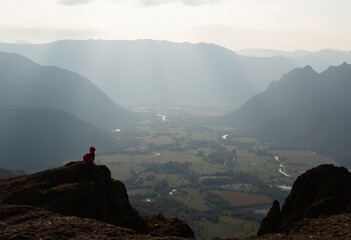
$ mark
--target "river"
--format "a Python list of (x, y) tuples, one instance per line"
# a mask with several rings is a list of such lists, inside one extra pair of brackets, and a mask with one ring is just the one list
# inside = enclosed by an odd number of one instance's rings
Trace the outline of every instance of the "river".
[(223, 134), (222, 139), (228, 139), (226, 138), (230, 135), (227, 134), (225, 135), (224, 136)]
[(280, 163), (279, 167), (278, 172), (287, 177), (291, 178), (293, 176), (289, 175), (286, 171), (286, 168), (283, 163), (281, 163), (278, 155), (274, 155), (274, 159), (279, 163)]
[(168, 122), (167, 116), (160, 114), (156, 115), (159, 117), (160, 117), (163, 122)]

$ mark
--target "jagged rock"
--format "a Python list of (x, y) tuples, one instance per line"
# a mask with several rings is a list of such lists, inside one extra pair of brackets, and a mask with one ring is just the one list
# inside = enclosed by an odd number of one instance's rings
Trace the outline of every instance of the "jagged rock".
[(166, 219), (162, 214), (158, 214), (150, 217), (145, 217), (145, 219), (148, 225), (149, 230), (151, 235), (156, 236), (176, 236), (186, 238), (195, 238), (194, 232), (192, 230), (189, 226), (182, 221), (176, 218), (170, 219)]
[[(351, 173), (345, 168), (325, 164), (309, 170), (297, 178), (290, 193), (281, 209), (280, 214), (282, 219), (281, 224), (274, 229), (273, 232), (288, 232), (296, 228), (298, 222), (299, 222), (305, 218), (317, 218), (323, 216), (328, 216), (336, 214), (348, 213), (351, 209)], [(267, 219), (265, 225), (272, 226), (276, 223), (273, 217), (272, 221)], [(265, 233), (271, 232), (273, 231), (265, 231)]]
[(283, 219), (282, 229), (288, 229), (291, 223), (297, 222), (305, 218), (316, 218), (320, 216), (325, 216), (348, 212), (348, 208), (351, 203), (351, 174), (345, 167), (336, 167), (332, 165), (323, 165), (309, 170), (300, 176), (295, 182), (292, 189), (283, 206), (281, 212)]
[(266, 234), (260, 237), (249, 237), (244, 240), (351, 240), (351, 214), (338, 214), (333, 216), (322, 217), (315, 219), (304, 219), (295, 225), (291, 231), (284, 233)]
[(0, 201), (7, 204), (28, 205), (42, 208), (68, 216), (75, 216), (94, 219), (119, 226), (125, 227), (136, 230), (142, 233), (148, 233), (148, 229), (144, 219), (140, 217), (136, 210), (131, 207), (125, 186), (122, 182), (112, 179), (109, 169), (105, 166), (94, 165), (94, 182), (88, 181), (88, 170), (86, 165), (82, 162), (70, 163), (63, 167), (52, 169), (37, 173), (0, 181)]
[(258, 236), (261, 236), (267, 233), (274, 233), (278, 230), (282, 223), (282, 219), (280, 211), (280, 205), (278, 201), (276, 199), (273, 203), (273, 205), (269, 211), (267, 215), (261, 222), (260, 227), (257, 233)]

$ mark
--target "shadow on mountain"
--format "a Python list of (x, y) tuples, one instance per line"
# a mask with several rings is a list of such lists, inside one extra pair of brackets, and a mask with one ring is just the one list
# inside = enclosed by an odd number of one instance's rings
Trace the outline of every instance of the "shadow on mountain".
[(19, 169), (30, 171), (58, 166), (64, 161), (68, 159), (80, 159), (82, 154), (86, 151), (87, 146), (94, 145), (98, 148), (100, 152), (114, 152), (123, 148), (124, 143), (116, 139), (104, 131), (66, 112), (52, 109), (29, 109), (11, 106), (0, 106), (0, 146), (1, 156), (0, 163), (3, 168), (15, 170)]
[(351, 118), (351, 99), (350, 95), (351, 87), (351, 66), (345, 63), (337, 67), (331, 67), (327, 70), (319, 74), (310, 67), (306, 67), (301, 69), (296, 69), (283, 76), (281, 80), (272, 84), (266, 91), (253, 97), (233, 113), (225, 116), (220, 119), (223, 123), (239, 129), (246, 134), (258, 137), (264, 140), (282, 145), (287, 145), (313, 151), (319, 152), (333, 157), (343, 165), (350, 166), (349, 159), (351, 156), (349, 149), (349, 144), (351, 141), (351, 130), (350, 126)]

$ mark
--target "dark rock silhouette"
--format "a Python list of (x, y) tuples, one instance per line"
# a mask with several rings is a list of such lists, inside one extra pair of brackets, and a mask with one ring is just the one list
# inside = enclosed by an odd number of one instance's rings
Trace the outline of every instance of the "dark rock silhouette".
[(75, 217), (76, 216), (66, 216), (55, 213), (39, 208), (35, 208), (30, 206), (20, 205), (9, 205), (0, 203), (0, 239), (24, 240), (37, 239), (45, 239), (49, 240), (62, 239), (67, 239), (88, 240), (92, 239), (109, 240), (120, 240), (124, 239), (143, 240), (155, 239), (160, 240), (179, 240), (184, 238), (170, 236), (156, 237), (149, 235), (139, 234), (132, 230), (116, 226), (92, 219)]
[(58, 213), (68, 216), (75, 216), (94, 219), (115, 225), (124, 227), (136, 230), (142, 233), (148, 233), (148, 229), (144, 219), (140, 217), (136, 210), (131, 207), (125, 186), (122, 182), (112, 179), (109, 169), (105, 166), (95, 165), (94, 182), (89, 182), (87, 176), (87, 166), (82, 162), (74, 162), (62, 167), (24, 176), (0, 181), (0, 201), (7, 204), (26, 205), (43, 208)]
[(166, 219), (162, 214), (158, 214), (153, 216), (144, 218), (146, 221), (151, 235), (160, 236), (175, 236), (187, 238), (195, 238), (194, 232), (192, 230), (189, 226), (182, 221), (178, 219), (175, 218), (171, 219)]
[(259, 229), (257, 233), (258, 236), (260, 236), (266, 233), (273, 233), (277, 231), (281, 225), (282, 223), (282, 219), (280, 211), (280, 205), (278, 201), (276, 199), (273, 203), (273, 205), (269, 211), (267, 215), (261, 222), (260, 228)]
[[(277, 211), (277, 204), (275, 203), (265, 219), (261, 224), (259, 234), (262, 235), (268, 233), (293, 231), (294, 229), (299, 227), (299, 222), (306, 218), (316, 218), (324, 216), (347, 213), (351, 213), (351, 173), (345, 168), (325, 164), (309, 170), (297, 178), (292, 188), (291, 192), (285, 201), (280, 212)], [(281, 215), (281, 224), (277, 224), (277, 216)]]
[(349, 240), (351, 235), (351, 214), (339, 214), (331, 216), (322, 217), (315, 219), (304, 219), (294, 226), (294, 229), (293, 229), (287, 233), (278, 233), (266, 234), (260, 237), (249, 237), (244, 240), (304, 240), (310, 239), (317, 240)]

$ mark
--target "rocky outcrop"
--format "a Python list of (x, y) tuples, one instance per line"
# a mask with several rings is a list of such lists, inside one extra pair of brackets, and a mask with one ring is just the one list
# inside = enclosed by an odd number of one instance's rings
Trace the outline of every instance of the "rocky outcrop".
[(265, 233), (273, 233), (277, 231), (281, 225), (282, 223), (282, 219), (280, 211), (280, 205), (278, 201), (276, 199), (273, 203), (273, 205), (269, 211), (267, 215), (261, 222), (260, 228), (256, 235), (260, 236), (263, 235)]
[(136, 230), (141, 233), (148, 233), (148, 228), (143, 218), (140, 217), (136, 210), (131, 207), (125, 186), (122, 182), (112, 179), (109, 169), (105, 166), (94, 165), (93, 170), (93, 181), (89, 181), (88, 175), (90, 171), (83, 162), (68, 163), (66, 166), (37, 173), (0, 181), (0, 202), (15, 205), (29, 205), (34, 207), (43, 208), (67, 216), (75, 216), (94, 219), (115, 225), (124, 227)]
[[(262, 222), (258, 233), (261, 235), (268, 233), (281, 232), (288, 232), (294, 229), (300, 221), (306, 218), (317, 218), (323, 216), (330, 216), (330, 215), (347, 213), (351, 212), (351, 174), (345, 167), (336, 167), (332, 165), (323, 165), (309, 170), (297, 178), (290, 193), (280, 211), (278, 212), (276, 204), (272, 208), (270, 212)], [(277, 217), (282, 219), (278, 225), (277, 223)], [(272, 214), (273, 209), (274, 207), (274, 214)]]
[(321, 217), (316, 219), (304, 219), (295, 225), (288, 233), (284, 233), (266, 234), (260, 237), (253, 237), (245, 238), (245, 240), (351, 240), (351, 214), (339, 214), (325, 217)]
[(34, 239), (59, 240), (65, 239), (88, 240), (92, 239), (107, 240), (148, 240), (152, 239), (163, 240), (180, 240), (183, 238), (169, 236), (165, 237), (156, 237), (149, 235), (139, 234), (135, 231), (91, 219), (72, 216), (66, 216), (55, 213), (39, 208), (35, 208), (30, 206), (18, 205), (12, 205), (0, 204), (0, 240), (30, 240)]
[(166, 219), (162, 214), (158, 214), (153, 216), (144, 218), (146, 221), (151, 235), (156, 236), (176, 236), (186, 238), (195, 238), (194, 232), (192, 230), (189, 226), (182, 221), (176, 218), (168, 219)]

